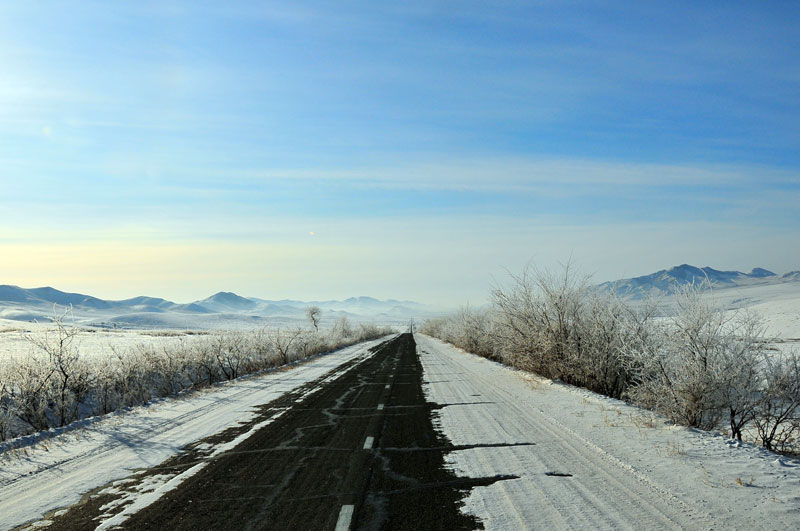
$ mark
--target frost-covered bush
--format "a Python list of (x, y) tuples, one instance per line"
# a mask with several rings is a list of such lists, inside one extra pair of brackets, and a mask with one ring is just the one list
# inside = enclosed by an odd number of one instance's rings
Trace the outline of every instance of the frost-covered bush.
[(800, 444), (800, 356), (794, 351), (788, 354), (767, 358), (764, 371), (765, 382), (763, 391), (757, 403), (753, 421), (761, 444), (768, 449), (797, 452)]
[(656, 410), (678, 423), (703, 429), (715, 429), (724, 418), (729, 422), (733, 436), (740, 437), (743, 426), (752, 421), (763, 380), (761, 369), (765, 352), (764, 328), (758, 316), (744, 312), (725, 312), (710, 299), (703, 298), (700, 287), (688, 286), (681, 289), (676, 296), (677, 309), (668, 320), (660, 324), (657, 331), (659, 338), (655, 348), (629, 352), (637, 363), (636, 385), (630, 391), (631, 398), (638, 403)]
[(12, 430), (12, 426), (17, 415), (16, 408), (16, 404), (11, 397), (11, 390), (12, 380), (11, 375), (5, 364), (0, 364), (0, 441), (9, 437)]
[(7, 368), (7, 376), (9, 381), (5, 389), (6, 394), (4, 398), (13, 403), (11, 409), (19, 421), (29, 426), (35, 431), (43, 430), (50, 427), (49, 405), (49, 399), (51, 391), (51, 383), (50, 378), (53, 372), (52, 368), (48, 366), (47, 359), (40, 353), (33, 353), (24, 362), (12, 361)]
[(602, 394), (616, 398), (624, 397), (632, 384), (637, 363), (632, 361), (628, 353), (632, 350), (639, 352), (652, 339), (653, 319), (657, 308), (653, 301), (646, 301), (635, 307), (628, 306), (613, 295), (593, 293), (588, 295), (578, 322), (582, 330), (579, 334), (581, 341), (573, 368), (577, 384)]
[(465, 305), (456, 313), (449, 316), (427, 320), (420, 327), (419, 331), (424, 334), (439, 338), (475, 354), (492, 359), (497, 358), (495, 335), (495, 329), (496, 321), (487, 310), (472, 309)]
[(65, 325), (60, 318), (55, 320), (53, 329), (28, 336), (33, 351), (26, 358), (10, 360), (0, 368), (0, 440), (65, 425), (77, 419), (109, 413), (118, 409), (143, 404), (155, 398), (168, 396), (192, 388), (205, 386), (281, 365), (362, 341), (389, 335), (393, 330), (372, 325), (362, 325), (355, 329), (344, 317), (333, 329), (326, 332), (301, 328), (275, 329), (266, 328), (252, 332), (221, 332), (209, 335), (198, 341), (168, 345), (142, 345), (123, 351), (109, 346), (109, 356), (99, 356), (90, 364), (86, 363), (75, 340), (78, 329)]
[(62, 316), (54, 319), (55, 329), (46, 331), (41, 335), (29, 335), (25, 338), (35, 347), (36, 354), (29, 367), (19, 369), (22, 376), (17, 382), (16, 389), (22, 399), (23, 407), (31, 424), (41, 426), (51, 426), (61, 427), (80, 417), (80, 408), (89, 390), (90, 370), (74, 342), (78, 329), (64, 325)]
[(708, 430), (729, 426), (731, 436), (740, 439), (749, 427), (766, 448), (797, 451), (800, 444), (800, 360), (796, 353), (781, 357), (769, 352), (763, 319), (752, 313), (723, 311), (706, 292), (708, 285), (682, 287), (677, 294), (675, 307), (664, 317), (658, 301), (646, 300), (633, 305), (587, 287), (589, 278), (576, 274), (568, 264), (557, 274), (528, 267), (518, 276), (512, 276), (510, 284), (492, 291), (492, 308), (484, 313), (463, 309), (452, 315), (424, 322), (420, 331), (480, 355), (496, 358), (510, 365), (616, 398), (623, 398), (660, 412), (676, 423)]
[(613, 297), (596, 293), (588, 289), (588, 277), (576, 274), (568, 263), (559, 274), (528, 268), (519, 276), (513, 276), (511, 287), (495, 289), (492, 294), (496, 322), (495, 349), (506, 363), (527, 370), (615, 397), (621, 397), (630, 383), (630, 365), (624, 355), (627, 347), (648, 323), (649, 315), (638, 314)]
[(495, 321), (488, 310), (474, 309), (463, 307), (456, 314), (453, 321), (450, 325), (450, 333), (463, 349), (491, 359), (496, 358), (495, 341)]
[(332, 338), (338, 341), (346, 341), (354, 335), (354, 331), (352, 325), (346, 316), (341, 316), (334, 324), (330, 332)]

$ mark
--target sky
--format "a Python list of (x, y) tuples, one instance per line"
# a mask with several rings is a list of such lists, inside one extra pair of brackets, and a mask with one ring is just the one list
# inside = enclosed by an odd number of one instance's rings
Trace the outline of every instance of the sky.
[(110, 299), (150, 294), (186, 303), (222, 290), (260, 298), (316, 300), (365, 295), (448, 305), (485, 302), (491, 289), (530, 263), (546, 269), (570, 261), (597, 282), (646, 274), (681, 263), (747, 271), (760, 266), (780, 273), (800, 268), (800, 4), (792, 2), (395, 1), (135, 2), (80, 1), (0, 2), (0, 283), (31, 287), (47, 285)]

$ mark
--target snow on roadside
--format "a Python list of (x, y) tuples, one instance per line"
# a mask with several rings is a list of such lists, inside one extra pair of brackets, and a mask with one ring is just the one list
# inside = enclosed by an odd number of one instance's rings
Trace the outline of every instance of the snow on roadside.
[(382, 339), (355, 345), (290, 368), (248, 377), (174, 398), (162, 400), (148, 406), (112, 414), (81, 429), (67, 431), (29, 446), (0, 452), (0, 529), (8, 529), (43, 517), (47, 512), (78, 502), (84, 493), (125, 477), (135, 470), (154, 466), (179, 453), (186, 445), (250, 420), (256, 415), (255, 406), (267, 403), (296, 388), (355, 358), (367, 356), (369, 348), (380, 343)]
[(201, 461), (190, 468), (174, 476), (169, 475), (157, 476), (139, 485), (139, 491), (129, 496), (126, 501), (125, 496), (119, 501), (120, 505), (126, 505), (122, 511), (104, 520), (97, 526), (96, 530), (112, 529), (120, 526), (132, 515), (153, 504), (167, 492), (173, 490), (185, 481), (207, 466), (211, 459), (234, 448), (255, 433), (281, 416), (284, 412), (279, 412), (268, 420), (256, 424), (247, 431), (228, 442), (218, 445), (206, 460)]
[[(472, 477), (513, 473), (520, 478), (472, 489), (463, 510), (480, 518), (488, 530), (536, 527), (561, 528), (706, 528), (710, 527), (776, 529), (800, 528), (800, 462), (715, 434), (671, 425), (651, 412), (583, 390), (540, 378), (467, 353), (432, 338), (417, 335), (425, 373), (427, 398), (439, 404), (477, 402), (473, 407), (444, 407), (438, 411), (438, 426), (454, 445), (497, 444), (501, 447), (467, 449), (448, 453), (448, 462), (459, 475)], [(574, 474), (557, 481), (548, 472)]]

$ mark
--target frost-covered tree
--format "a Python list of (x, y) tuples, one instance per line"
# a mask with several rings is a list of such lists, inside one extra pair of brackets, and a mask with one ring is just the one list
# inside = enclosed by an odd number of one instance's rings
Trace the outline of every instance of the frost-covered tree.
[(766, 357), (764, 373), (765, 386), (760, 398), (754, 418), (754, 422), (759, 440), (765, 448), (786, 451), (791, 450), (796, 452), (800, 443), (800, 357), (796, 351)]
[(277, 355), (282, 364), (287, 364), (295, 359), (293, 358), (295, 343), (298, 342), (303, 332), (302, 328), (298, 328), (292, 329), (284, 329), (276, 328), (270, 335), (272, 344)]
[(318, 331), (322, 313), (322, 310), (317, 306), (311, 306), (306, 309), (306, 316), (315, 331)]
[(339, 340), (345, 340), (353, 336), (354, 332), (352, 326), (349, 319), (345, 316), (341, 316), (334, 324), (331, 331), (331, 335)]
[(559, 378), (572, 383), (574, 363), (579, 354), (582, 343), (580, 322), (586, 301), (585, 292), (588, 278), (576, 274), (570, 264), (566, 264), (559, 273), (541, 270), (528, 266), (520, 276), (513, 276), (510, 287), (493, 289), (492, 296), (494, 309), (498, 317), (497, 331), (501, 355), (512, 364), (551, 378)]
[(64, 323), (64, 318), (69, 315), (70, 309), (62, 315), (54, 317), (53, 321), (56, 327), (52, 330), (48, 329), (41, 335), (30, 334), (25, 337), (35, 348), (46, 355), (48, 367), (48, 375), (47, 379), (50, 386), (45, 385), (44, 389), (48, 391), (47, 402), (56, 426), (63, 426), (78, 418), (78, 410), (89, 389), (89, 371), (82, 359), (78, 347), (75, 343), (75, 338), (79, 330), (73, 326), (69, 326)]
[(658, 339), (650, 348), (632, 352), (638, 371), (636, 384), (629, 392), (634, 401), (663, 413), (675, 422), (703, 429), (715, 429), (723, 418), (728, 418), (733, 436), (740, 437), (742, 429), (752, 418), (760, 384), (759, 369), (763, 356), (764, 345), (763, 328), (760, 319), (753, 315), (741, 312), (727, 312), (717, 305), (704, 286), (689, 285), (680, 289), (676, 296), (676, 307), (670, 318), (657, 327)]
[(324, 335), (301, 327), (286, 330), (265, 328), (251, 333), (227, 332), (210, 335), (202, 340), (167, 345), (143, 344), (127, 349), (121, 349), (110, 346), (106, 356), (99, 355), (89, 364), (82, 359), (76, 342), (78, 329), (65, 325), (59, 317), (54, 328), (28, 336), (32, 346), (30, 354), (23, 359), (7, 361), (0, 366), (0, 440), (64, 425), (84, 416), (109, 413), (119, 408), (143, 404), (154, 398), (168, 396), (190, 387), (201, 387), (269, 367), (273, 367), (362, 340), (373, 339), (391, 333), (389, 329), (366, 325), (355, 332), (346, 320), (340, 321), (338, 333)]
[(13, 381), (7, 362), (0, 365), (0, 441), (4, 440), (11, 437), (13, 423), (17, 416), (16, 403), (12, 398), (13, 392)]

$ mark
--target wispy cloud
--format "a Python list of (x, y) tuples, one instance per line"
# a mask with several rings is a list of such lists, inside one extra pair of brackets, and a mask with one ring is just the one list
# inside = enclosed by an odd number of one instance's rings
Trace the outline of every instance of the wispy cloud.
[[(789, 242), (800, 228), (800, 128), (798, 60), (800, 11), (792, 4), (749, 5), (522, 2), (320, 2), (264, 2), (53, 3), (45, 11), (27, 3), (4, 4), (0, 25), (0, 249), (8, 278), (31, 271), (31, 258), (94, 272), (92, 262), (116, 264), (102, 249), (109, 245), (156, 276), (157, 264), (144, 259), (161, 253), (202, 275), (233, 282), (237, 270), (255, 286), (267, 281), (249, 266), (248, 255), (279, 278), (320, 278), (310, 289), (324, 289), (328, 273), (303, 264), (335, 261), (337, 272), (363, 270), (359, 264), (375, 264), (374, 288), (412, 268), (426, 268), (433, 280), (415, 279), (421, 286), (455, 298), (460, 286), (483, 283), (487, 274), (532, 258), (578, 254), (604, 271), (623, 261), (639, 274), (672, 258), (734, 268), (755, 248), (767, 268), (800, 261), (800, 250)], [(239, 261), (224, 259), (229, 274), (211, 263), (214, 247)], [(71, 245), (88, 258), (58, 261)], [(338, 280), (358, 283), (352, 272)]]

